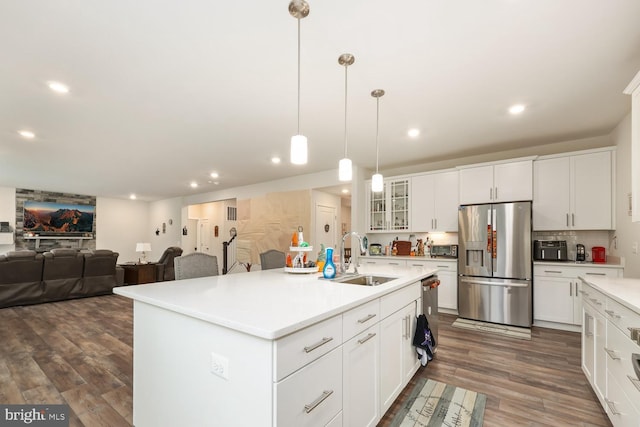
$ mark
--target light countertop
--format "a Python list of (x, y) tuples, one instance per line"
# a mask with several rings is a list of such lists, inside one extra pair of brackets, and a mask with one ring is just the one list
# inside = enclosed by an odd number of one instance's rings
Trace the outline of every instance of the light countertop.
[(616, 278), (600, 276), (597, 277), (591, 276), (579, 277), (585, 282), (593, 286), (622, 305), (640, 314), (640, 279), (622, 278)]
[(624, 265), (617, 263), (599, 263), (587, 262), (565, 261), (534, 261), (533, 264), (536, 265), (561, 266), (586, 267), (584, 268), (624, 268)]
[(366, 286), (338, 283), (321, 279), (321, 273), (303, 274), (291, 274), (278, 269), (183, 280), (113, 288), (115, 293), (142, 302), (183, 314), (248, 334), (267, 339), (276, 339), (399, 289), (436, 273), (438, 269), (415, 267), (381, 266), (361, 266), (358, 272), (399, 278), (377, 286)]
[(420, 261), (425, 260), (423, 261), (444, 262), (448, 262), (457, 263), (457, 258), (445, 257), (440, 257), (420, 256), (398, 256), (376, 255), (368, 255), (364, 256), (360, 256), (360, 258), (369, 259), (395, 259), (415, 261)]

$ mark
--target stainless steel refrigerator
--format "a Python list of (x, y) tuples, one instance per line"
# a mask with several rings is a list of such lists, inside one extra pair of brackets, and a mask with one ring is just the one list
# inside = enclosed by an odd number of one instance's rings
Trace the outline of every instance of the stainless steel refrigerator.
[(459, 221), (458, 282), (458, 309), (460, 317), (489, 322), (526, 327), (530, 327), (532, 323), (532, 289), (531, 226), (531, 202), (506, 203), (477, 205), (463, 205), (459, 207), (458, 217)]

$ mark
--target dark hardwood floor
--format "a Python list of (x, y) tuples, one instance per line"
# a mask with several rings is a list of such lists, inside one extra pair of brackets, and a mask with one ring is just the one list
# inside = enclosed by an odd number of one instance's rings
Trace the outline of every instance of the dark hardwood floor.
[(581, 338), (579, 333), (568, 332), (536, 327), (532, 328), (532, 341), (521, 340), (480, 332), (476, 333), (450, 326), (457, 317), (449, 315), (440, 315), (438, 348), (435, 358), (425, 367), (420, 369), (378, 425), (382, 427), (388, 426), (403, 399), (412, 389), (417, 379), (423, 377), (486, 394), (487, 402), (484, 417), (484, 426), (612, 426), (581, 370)]
[[(71, 409), (70, 426), (102, 426), (115, 427), (132, 425), (132, 302), (125, 298), (114, 295), (30, 306), (0, 309), (0, 402), (17, 404), (26, 403), (41, 404), (68, 403)], [(442, 316), (438, 351), (435, 359), (419, 371), (403, 393), (408, 393), (416, 379), (423, 376), (486, 394), (488, 399), (484, 420), (484, 426), (611, 426), (580, 368), (580, 334), (533, 327), (533, 340), (525, 341), (452, 328), (453, 316)], [(378, 426), (387, 426), (397, 406), (397, 401)]]

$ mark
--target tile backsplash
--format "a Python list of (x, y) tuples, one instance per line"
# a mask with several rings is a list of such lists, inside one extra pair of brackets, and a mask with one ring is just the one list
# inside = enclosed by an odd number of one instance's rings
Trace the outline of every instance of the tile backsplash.
[(605, 248), (607, 256), (612, 253), (615, 237), (613, 232), (604, 230), (586, 231), (533, 231), (532, 240), (566, 240), (567, 244), (567, 255), (570, 260), (575, 260), (576, 254), (576, 245), (581, 244), (585, 245), (586, 261), (591, 261), (591, 248), (595, 246), (601, 246)]

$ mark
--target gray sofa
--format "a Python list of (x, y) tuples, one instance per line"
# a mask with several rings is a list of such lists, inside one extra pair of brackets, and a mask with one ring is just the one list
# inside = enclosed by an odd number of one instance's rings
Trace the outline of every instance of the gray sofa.
[(116, 265), (118, 253), (108, 250), (98, 250), (82, 253), (74, 249), (65, 249), (59, 248), (41, 254), (28, 250), (10, 252), (0, 256), (0, 308), (22, 305), (33, 304), (112, 293), (113, 287), (123, 285), (124, 271)]

